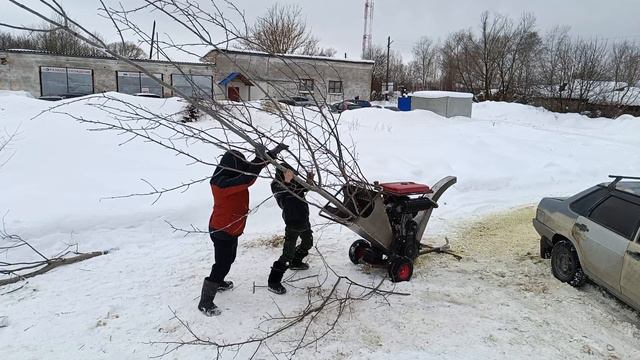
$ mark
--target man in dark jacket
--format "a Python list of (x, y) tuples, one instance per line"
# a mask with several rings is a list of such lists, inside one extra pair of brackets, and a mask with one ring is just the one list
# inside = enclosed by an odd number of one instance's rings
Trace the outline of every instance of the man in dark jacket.
[[(282, 214), (285, 224), (285, 237), (282, 256), (274, 262), (268, 281), (268, 289), (277, 294), (286, 294), (286, 289), (281, 283), (283, 276), (287, 269), (298, 270), (308, 270), (309, 264), (302, 262), (313, 245), (313, 234), (309, 220), (309, 206), (305, 199), (307, 189), (294, 180), (294, 172), (292, 167), (285, 163), (280, 164), (288, 170), (284, 171), (277, 169), (275, 178), (271, 185), (271, 189), (278, 204), (282, 210)], [(307, 173), (307, 182), (312, 184), (314, 173)], [(296, 247), (296, 243), (299, 236), (301, 240), (300, 245)]]
[(214, 256), (215, 260), (210, 275), (204, 279), (200, 300), (197, 308), (207, 316), (219, 315), (220, 311), (214, 303), (214, 299), (217, 292), (231, 289), (234, 283), (224, 280), (230, 269), (231, 265), (235, 261), (238, 242), (238, 237), (243, 234), (249, 209), (249, 193), (248, 189), (256, 180), (260, 172), (268, 163), (264, 160), (267, 153), (272, 158), (276, 158), (277, 154), (288, 147), (280, 143), (275, 149), (268, 152), (261, 150), (257, 151), (257, 156), (249, 163), (239, 151), (233, 150), (227, 151), (223, 156), (212, 177), (210, 183), (214, 199), (213, 211), (209, 221), (209, 233), (214, 246)]

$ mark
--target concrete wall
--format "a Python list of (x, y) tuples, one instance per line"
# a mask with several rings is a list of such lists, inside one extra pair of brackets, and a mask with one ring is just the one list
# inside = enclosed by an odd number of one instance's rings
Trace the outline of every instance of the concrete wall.
[(472, 113), (472, 106), (473, 102), (471, 98), (458, 98), (452, 97), (428, 98), (413, 96), (411, 99), (411, 107), (413, 111), (418, 109), (431, 111), (444, 117), (454, 117), (456, 116), (471, 117)]
[[(0, 89), (7, 90), (22, 90), (30, 92), (35, 97), (41, 96), (40, 77), (40, 66), (88, 69), (93, 70), (94, 93), (117, 91), (117, 84), (116, 71), (123, 71), (138, 72), (138, 70), (126, 63), (115, 59), (66, 56), (32, 52), (16, 52), (0, 50)], [(162, 74), (164, 82), (171, 83), (171, 74), (180, 74), (179, 70), (172, 64), (168, 62), (150, 61), (137, 61), (152, 73)], [(177, 63), (182, 72), (189, 74), (214, 76), (214, 68), (213, 64), (183, 63)], [(172, 96), (171, 90), (164, 88), (164, 97)]]
[[(365, 61), (350, 61), (329, 58), (325, 59), (298, 57), (290, 57), (280, 58), (261, 53), (256, 53), (229, 51), (222, 52), (212, 51), (202, 59), (216, 64), (216, 84), (233, 72), (240, 72), (252, 81), (256, 85), (251, 88), (251, 99), (243, 97), (244, 100), (255, 100), (263, 98), (268, 94), (276, 98), (288, 96), (310, 95), (299, 91), (298, 87), (299, 79), (314, 79), (314, 96), (319, 99), (326, 98), (329, 103), (358, 96), (362, 99), (370, 99), (373, 64)], [(328, 94), (328, 83), (330, 81), (342, 81), (343, 87), (343, 94)], [(216, 94), (222, 98), (226, 98), (225, 89), (221, 87)], [(247, 93), (241, 87), (241, 94)]]
[(449, 97), (448, 100), (448, 104), (447, 117), (456, 117), (454, 116), (471, 117), (472, 115), (472, 110), (473, 100), (470, 98), (457, 98)]

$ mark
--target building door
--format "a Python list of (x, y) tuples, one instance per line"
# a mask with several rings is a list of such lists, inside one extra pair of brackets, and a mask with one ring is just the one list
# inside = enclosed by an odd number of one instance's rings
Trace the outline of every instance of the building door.
[(236, 102), (240, 102), (241, 101), (239, 87), (228, 87), (228, 100)]

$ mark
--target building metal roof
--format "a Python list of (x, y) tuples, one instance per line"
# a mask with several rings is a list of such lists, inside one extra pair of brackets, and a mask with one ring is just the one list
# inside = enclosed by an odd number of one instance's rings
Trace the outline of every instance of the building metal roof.
[(306, 55), (290, 54), (273, 54), (265, 52), (244, 50), (228, 49), (213, 49), (206, 54), (201, 60), (206, 62), (206, 58), (215, 53), (225, 53), (231, 55), (238, 55), (259, 56), (266, 57), (283, 58), (303, 60), (312, 60), (328, 62), (335, 62), (359, 64), (369, 65), (373, 66), (374, 62), (373, 60), (352, 59), (335, 58), (331, 57)]
[[(81, 58), (93, 59), (116, 60), (121, 60), (112, 56), (102, 55), (84, 55), (70, 54), (56, 53), (42, 50), (24, 49), (0, 49), (0, 53), (17, 53), (41, 55), (58, 56)], [(144, 59), (128, 59), (135, 62), (142, 62), (163, 64), (172, 65), (186, 65), (205, 66), (210, 67), (215, 65), (209, 62), (197, 62), (175, 61), (166, 60)]]

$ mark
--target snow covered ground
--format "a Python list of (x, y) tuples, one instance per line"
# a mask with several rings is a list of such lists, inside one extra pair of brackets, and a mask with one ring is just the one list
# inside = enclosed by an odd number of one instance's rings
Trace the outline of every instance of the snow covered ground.
[[(513, 233), (520, 241), (504, 240), (511, 228), (489, 236), (475, 236), (468, 224), (497, 212), (535, 204), (543, 196), (570, 194), (604, 180), (611, 173), (636, 174), (640, 160), (640, 119), (626, 116), (616, 120), (588, 118), (571, 114), (563, 115), (516, 104), (476, 103), (473, 118), (446, 119), (425, 111), (402, 113), (379, 109), (365, 109), (343, 113), (342, 131), (355, 141), (362, 169), (370, 180), (409, 180), (432, 183), (447, 175), (457, 175), (460, 182), (444, 195), (427, 232), (426, 241), (439, 243), (446, 235), (466, 258), (460, 262), (445, 256), (427, 256), (419, 261), (412, 282), (399, 284), (395, 290), (412, 294), (408, 297), (389, 297), (389, 303), (378, 300), (353, 304), (333, 331), (317, 345), (296, 353), (301, 359), (388, 359), (440, 358), (447, 359), (579, 358), (630, 359), (640, 357), (640, 323), (636, 313), (592, 286), (579, 292), (552, 279), (547, 262), (535, 259), (536, 238), (529, 227), (527, 210), (517, 210)], [(74, 243), (81, 252), (112, 249), (111, 254), (59, 269), (31, 280), (23, 289), (7, 294), (13, 287), (0, 288), (0, 316), (8, 316), (8, 326), (0, 328), (0, 353), (3, 359), (138, 359), (165, 353), (165, 347), (156, 343), (190, 338), (187, 332), (173, 317), (172, 309), (201, 337), (226, 342), (248, 338), (268, 314), (277, 314), (279, 308), (291, 313), (306, 304), (306, 290), (291, 287), (285, 298), (263, 291), (252, 292), (252, 282), (265, 283), (271, 263), (278, 257), (278, 249), (264, 244), (283, 230), (278, 207), (273, 200), (251, 215), (229, 278), (236, 282), (237, 288), (216, 298), (224, 313), (218, 318), (205, 318), (195, 309), (202, 279), (209, 271), (213, 251), (207, 236), (187, 236), (172, 232), (166, 221), (181, 227), (206, 227), (212, 202), (208, 183), (200, 184), (183, 193), (167, 194), (152, 206), (153, 198), (103, 199), (110, 196), (149, 191), (142, 178), (162, 188), (210, 175), (211, 168), (196, 165), (152, 144), (135, 141), (122, 144), (127, 139), (110, 132), (92, 132), (64, 114), (49, 113), (32, 118), (53, 104), (8, 93), (0, 97), (0, 131), (19, 132), (9, 151), (14, 155), (0, 170), (0, 207), (7, 231), (19, 234), (47, 255), (54, 255)], [(338, 225), (316, 231), (317, 245), (336, 271), (364, 284), (375, 284), (385, 273), (351, 265), (346, 251), (356, 236)], [(175, 99), (126, 98), (163, 114), (175, 114), (183, 105)], [(164, 357), (174, 359), (216, 357), (211, 347), (184, 347)], [(86, 105), (95, 98), (69, 104), (63, 111), (86, 117), (105, 117), (103, 112)], [(269, 195), (268, 181), (260, 179), (251, 191), (254, 206)], [(191, 151), (214, 158), (220, 153), (195, 145)], [(313, 270), (320, 268), (321, 259), (316, 254), (309, 259)], [(241, 348), (238, 358), (248, 358), (253, 348)], [(14, 250), (1, 258), (18, 257), (27, 253)], [(265, 348), (257, 358), (274, 358)], [(271, 345), (286, 348), (287, 342)]]

